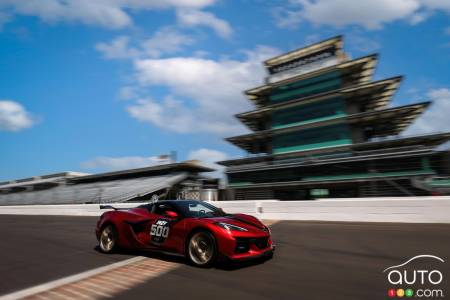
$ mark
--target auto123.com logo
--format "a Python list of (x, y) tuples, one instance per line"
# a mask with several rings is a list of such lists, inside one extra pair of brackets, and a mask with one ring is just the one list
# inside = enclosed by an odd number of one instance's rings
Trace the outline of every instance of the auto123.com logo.
[[(411, 297), (427, 299), (445, 299), (444, 291), (441, 287), (444, 282), (444, 275), (441, 270), (444, 266), (439, 266), (445, 262), (442, 258), (432, 255), (418, 255), (401, 264), (388, 267), (382, 272), (386, 274), (390, 287), (387, 292), (387, 293), (390, 298), (411, 298)], [(426, 265), (431, 267), (423, 267), (424, 260), (428, 260)], [(418, 261), (422, 262), (420, 267), (415, 265)]]

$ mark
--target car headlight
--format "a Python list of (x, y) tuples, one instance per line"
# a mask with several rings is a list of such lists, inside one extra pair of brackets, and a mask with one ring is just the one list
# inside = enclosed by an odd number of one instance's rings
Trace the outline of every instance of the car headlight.
[(221, 222), (217, 222), (216, 225), (225, 229), (229, 231), (248, 231), (248, 230), (242, 227), (234, 225), (227, 223)]

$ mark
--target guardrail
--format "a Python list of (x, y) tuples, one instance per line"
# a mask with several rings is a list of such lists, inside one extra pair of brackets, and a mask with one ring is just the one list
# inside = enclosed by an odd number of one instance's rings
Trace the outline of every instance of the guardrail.
[[(378, 198), (334, 199), (308, 201), (278, 201), (274, 200), (254, 201), (223, 201), (211, 202), (216, 206), (223, 208), (227, 213), (247, 213), (263, 219), (284, 220), (307, 220), (330, 221), (377, 222), (437, 223), (450, 223), (450, 196), (442, 196), (440, 197), (400, 197)], [(97, 204), (75, 204), (73, 205), (40, 205), (18, 206), (0, 206), (0, 214), (41, 215), (99, 216), (102, 212)], [(122, 208), (135, 207), (136, 203), (117, 203), (112, 205)]]

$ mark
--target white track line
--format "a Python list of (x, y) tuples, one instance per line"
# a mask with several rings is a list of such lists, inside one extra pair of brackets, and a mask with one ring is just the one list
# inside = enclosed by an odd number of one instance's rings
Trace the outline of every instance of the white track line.
[(136, 257), (115, 263), (80, 273), (60, 279), (52, 281), (8, 294), (0, 296), (0, 300), (14, 300), (19, 299), (50, 290), (64, 285), (79, 281), (98, 274), (120, 267), (147, 259), (147, 257), (143, 257), (139, 256), (141, 257)]

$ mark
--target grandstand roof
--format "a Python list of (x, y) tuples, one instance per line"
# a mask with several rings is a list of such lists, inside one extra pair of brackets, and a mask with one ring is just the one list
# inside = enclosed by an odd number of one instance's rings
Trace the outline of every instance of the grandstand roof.
[(214, 171), (214, 169), (201, 165), (199, 161), (193, 160), (177, 163), (172, 163), (146, 167), (109, 172), (73, 178), (69, 182), (76, 183), (91, 182), (95, 181), (112, 180), (119, 179), (140, 177), (145, 176), (155, 176), (159, 175), (172, 173), (177, 172), (186, 172), (195, 173), (206, 172), (210, 172)]
[(158, 165), (140, 168), (131, 169), (95, 174), (75, 172), (63, 172), (38, 176), (22, 179), (0, 182), (0, 191), (5, 189), (24, 188), (28, 186), (34, 186), (56, 184), (61, 182), (76, 183), (82, 183), (102, 181), (135, 178), (147, 176), (156, 176), (168, 174), (184, 172), (191, 173), (210, 172), (215, 170), (204, 166), (202, 166), (198, 161), (193, 160), (183, 162)]
[(49, 174), (20, 179), (7, 181), (4, 182), (0, 182), (0, 190), (8, 188), (24, 186), (37, 185), (47, 183), (62, 181), (67, 179), (72, 178), (90, 175), (89, 173), (85, 173), (68, 171), (66, 172), (62, 172)]

